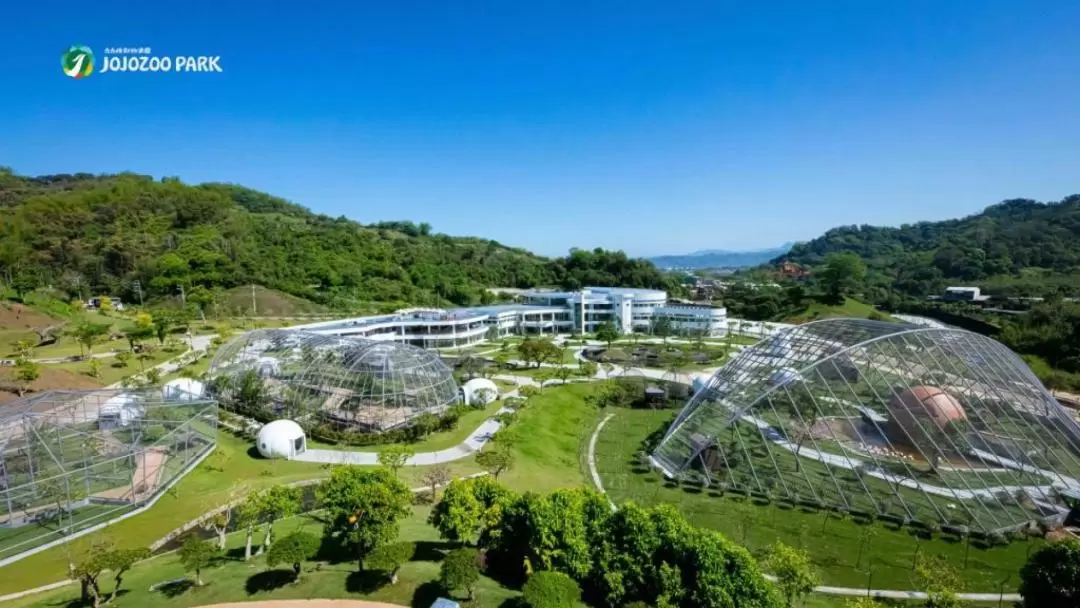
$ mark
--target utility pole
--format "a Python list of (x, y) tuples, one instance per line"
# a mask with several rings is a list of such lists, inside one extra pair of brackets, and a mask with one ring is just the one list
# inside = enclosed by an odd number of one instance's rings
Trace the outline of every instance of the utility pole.
[(251, 287), (252, 314), (253, 317), (257, 315), (255, 284), (252, 282)]
[(144, 306), (143, 295), (141, 287), (141, 281), (137, 280), (133, 282), (133, 286), (136, 291), (137, 292), (140, 304), (140, 307)]
[(179, 287), (182, 302), (182, 306), (185, 310), (186, 308), (186, 295), (185, 290), (183, 285), (181, 284)]
[(83, 299), (81, 289), (81, 276), (76, 275), (75, 280), (75, 284), (77, 292), (78, 297), (79, 301)]

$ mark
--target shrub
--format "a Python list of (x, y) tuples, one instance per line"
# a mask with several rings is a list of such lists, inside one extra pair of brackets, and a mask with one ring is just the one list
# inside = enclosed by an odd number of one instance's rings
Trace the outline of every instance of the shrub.
[(463, 588), (467, 593), (470, 601), (474, 599), (475, 585), (480, 576), (477, 551), (469, 549), (459, 549), (450, 552), (443, 560), (440, 570), (440, 582), (447, 592)]
[(553, 571), (541, 571), (532, 575), (523, 587), (523, 599), (530, 608), (573, 608), (581, 601), (581, 589), (575, 581), (565, 574)]

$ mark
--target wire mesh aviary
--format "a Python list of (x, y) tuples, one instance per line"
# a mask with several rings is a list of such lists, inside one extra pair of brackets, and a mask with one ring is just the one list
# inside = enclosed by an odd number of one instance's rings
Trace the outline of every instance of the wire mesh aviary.
[(744, 351), (699, 387), (650, 456), (653, 463), (670, 477), (698, 477), (702, 481), (764, 496), (939, 526), (953, 526), (987, 534), (1027, 525), (1031, 522), (1061, 523), (1069, 513), (1066, 495), (1080, 489), (1080, 428), (1072, 412), (1057, 403), (1018, 356), (993, 339), (961, 330), (855, 319), (834, 319), (783, 329)]
[(0, 559), (9, 558), (43, 544), (115, 518), (152, 500), (216, 445), (217, 403), (198, 395), (155, 389), (137, 390), (103, 389), (83, 392), (47, 392), (0, 405)]

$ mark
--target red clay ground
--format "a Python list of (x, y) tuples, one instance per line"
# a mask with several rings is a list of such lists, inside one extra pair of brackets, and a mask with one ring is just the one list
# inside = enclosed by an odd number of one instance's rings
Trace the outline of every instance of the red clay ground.
[(254, 606), (270, 608), (404, 608), (399, 605), (385, 603), (353, 600), (313, 599), (311, 600), (296, 600), (262, 601), (227, 603), (204, 606), (199, 608), (253, 608)]
[[(30, 384), (27, 396), (44, 391), (65, 389), (74, 390), (99, 388), (101, 384), (88, 376), (42, 365), (39, 368), (40, 377)], [(13, 368), (8, 367), (0, 367), (0, 404), (18, 398), (17, 394), (13, 389), (16, 385)], [(6, 390), (10, 386), (12, 390)]]
[(0, 305), (0, 329), (29, 331), (38, 328), (42, 328), (57, 324), (59, 320), (17, 303), (6, 302)]

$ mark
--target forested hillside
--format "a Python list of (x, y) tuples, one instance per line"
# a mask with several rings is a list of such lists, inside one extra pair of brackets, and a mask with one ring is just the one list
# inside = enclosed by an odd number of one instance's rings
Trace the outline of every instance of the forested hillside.
[(899, 227), (847, 226), (830, 230), (820, 237), (794, 246), (784, 259), (812, 266), (821, 264), (829, 253), (848, 251), (857, 254), (867, 263), (869, 284), (888, 287), (909, 295), (922, 296), (940, 292), (946, 284), (960, 283), (980, 286), (992, 293), (1007, 295), (1042, 295), (1057, 292), (1080, 295), (1080, 195), (1073, 195), (1053, 204), (1021, 199), (1005, 201), (966, 218), (937, 222), (923, 222)]
[(111, 294), (136, 302), (135, 281), (139, 282), (146, 298), (174, 296), (182, 286), (205, 299), (230, 288), (254, 283), (344, 309), (357, 302), (471, 304), (491, 299), (484, 287), (578, 286), (593, 283), (638, 287), (666, 287), (667, 279), (649, 262), (606, 251), (574, 251), (566, 258), (548, 259), (489, 240), (432, 233), (430, 225), (405, 221), (365, 226), (342, 217), (332, 219), (274, 196), (231, 184), (187, 185), (179, 181), (129, 174), (98, 176), (86, 174), (22, 177), (0, 167), (0, 280), (19, 293), (48, 285), (72, 295)]

